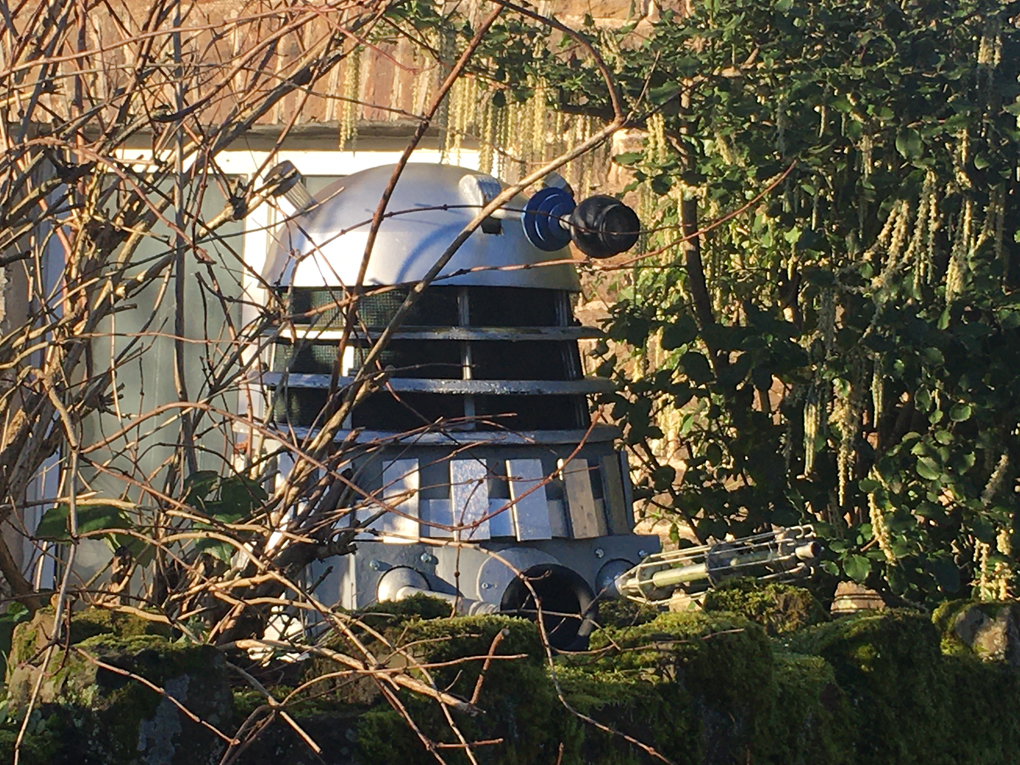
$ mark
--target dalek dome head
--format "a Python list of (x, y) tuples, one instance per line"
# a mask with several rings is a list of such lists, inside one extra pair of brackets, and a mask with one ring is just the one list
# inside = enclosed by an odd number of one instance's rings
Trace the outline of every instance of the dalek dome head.
[[(304, 190), (300, 176), (285, 162), (269, 174), (286, 178), (278, 187), (297, 210), (277, 234), (277, 246), (268, 259), (264, 275), (270, 285), (298, 287), (356, 285), (369, 235), (372, 218), (393, 176), (394, 165), (375, 167), (344, 178), (320, 191), (314, 199)], [(408, 163), (395, 186), (373, 246), (363, 284), (367, 287), (408, 284), (420, 281), (479, 210), (504, 189), (502, 184), (492, 176), (461, 167)], [(577, 291), (580, 285), (573, 265), (560, 262), (569, 259), (569, 236), (536, 247), (522, 223), (522, 215), (529, 201), (524, 195), (515, 196), (471, 234), (440, 274), (436, 283), (453, 286), (517, 287)]]

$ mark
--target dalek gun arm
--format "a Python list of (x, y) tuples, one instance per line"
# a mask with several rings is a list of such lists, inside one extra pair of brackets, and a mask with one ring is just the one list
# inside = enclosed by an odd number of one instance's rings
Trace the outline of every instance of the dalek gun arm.
[(648, 556), (640, 564), (618, 576), (606, 587), (604, 594), (609, 597), (621, 597), (645, 604), (660, 605), (667, 603), (679, 590), (688, 595), (695, 595), (724, 580), (749, 576), (764, 582), (789, 582), (811, 576), (821, 553), (821, 546), (811, 525), (802, 525), (710, 545), (658, 553)]

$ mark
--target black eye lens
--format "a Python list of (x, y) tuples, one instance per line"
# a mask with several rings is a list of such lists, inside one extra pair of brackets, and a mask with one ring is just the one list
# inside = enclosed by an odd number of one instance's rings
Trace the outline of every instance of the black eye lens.
[(598, 194), (581, 202), (570, 217), (572, 240), (589, 257), (605, 258), (628, 250), (637, 242), (640, 226), (639, 219), (633, 210), (614, 198)]

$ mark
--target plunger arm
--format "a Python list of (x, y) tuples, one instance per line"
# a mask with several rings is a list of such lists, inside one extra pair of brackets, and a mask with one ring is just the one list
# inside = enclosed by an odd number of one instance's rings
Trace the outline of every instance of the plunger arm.
[(810, 576), (822, 551), (812, 525), (803, 525), (711, 545), (653, 554), (633, 568), (617, 577), (607, 589), (605, 595), (625, 598), (647, 604), (665, 604), (679, 589), (691, 594), (698, 593), (723, 580), (741, 577), (753, 577), (761, 581), (788, 582)]

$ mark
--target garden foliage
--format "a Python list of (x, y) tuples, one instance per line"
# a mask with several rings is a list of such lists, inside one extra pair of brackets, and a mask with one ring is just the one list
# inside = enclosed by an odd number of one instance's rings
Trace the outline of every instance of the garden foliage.
[[(623, 389), (608, 402), (645, 469), (639, 492), (654, 513), (689, 526), (701, 540), (749, 534), (766, 526), (813, 522), (828, 541), (827, 572), (882, 588), (909, 601), (937, 600), (972, 587), (985, 597), (1004, 597), (1015, 585), (1017, 435), (1020, 424), (1020, 249), (1018, 243), (1020, 5), (986, 0), (902, 2), (721, 0), (697, 3), (689, 19), (666, 13), (650, 30), (588, 31), (599, 39), (645, 137), (643, 149), (615, 156), (632, 171), (650, 254), (601, 284), (612, 297), (607, 333), (633, 357), (622, 369), (607, 355), (604, 372), (614, 371)], [(557, 83), (558, 108), (599, 114), (608, 104), (593, 67), (551, 55), (528, 64), (531, 75)], [(741, 213), (685, 244), (681, 236), (746, 206)]]

